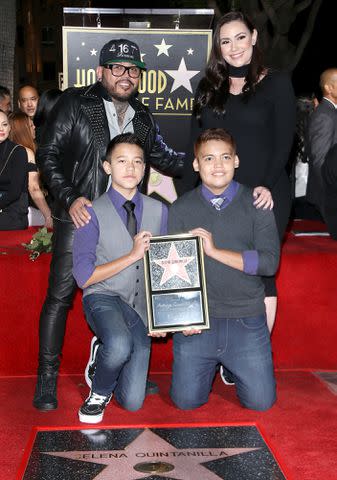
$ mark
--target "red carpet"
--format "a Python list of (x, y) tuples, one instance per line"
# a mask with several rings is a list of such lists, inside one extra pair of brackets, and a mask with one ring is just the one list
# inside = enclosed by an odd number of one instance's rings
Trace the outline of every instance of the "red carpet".
[[(78, 426), (77, 410), (87, 393), (82, 376), (69, 375), (82, 372), (87, 358), (90, 333), (83, 318), (79, 294), (69, 318), (60, 381), (60, 409), (47, 414), (37, 412), (31, 405), (35, 380), (31, 375), (36, 372), (38, 316), (46, 289), (50, 255), (44, 255), (35, 262), (31, 262), (20, 244), (30, 239), (34, 230), (20, 232), (0, 232), (0, 308), (2, 315), (0, 326), (0, 410), (1, 432), (0, 436), (1, 460), (0, 480), (14, 479), (32, 426)], [(239, 407), (232, 387), (224, 387), (218, 379), (208, 405), (193, 412), (182, 412), (175, 409), (168, 398), (169, 378), (164, 374), (154, 376), (161, 388), (161, 395), (147, 398), (143, 409), (136, 413), (127, 413), (114, 404), (110, 405), (106, 413), (104, 426), (178, 424), (256, 423), (286, 470), (287, 478), (305, 480), (335, 480), (337, 476), (337, 417), (336, 413), (337, 397), (317, 378), (305, 371), (281, 371), (277, 373), (278, 385), (278, 402), (270, 411), (263, 413), (250, 412)], [(276, 367), (288, 369), (337, 369), (337, 333), (336, 322), (337, 300), (336, 289), (337, 267), (337, 242), (325, 237), (299, 237), (289, 234), (285, 244), (278, 278), (279, 306), (277, 320), (272, 339)], [(151, 372), (166, 372), (170, 370), (171, 358), (171, 342), (158, 342), (153, 346)], [(14, 378), (13, 375), (29, 375)], [(305, 227), (311, 229), (312, 223)]]
[[(302, 368), (335, 369), (337, 364), (337, 330), (335, 321), (337, 308), (336, 282), (337, 274), (337, 242), (327, 237), (299, 237), (289, 234), (284, 245), (280, 269), (277, 280), (279, 295), (279, 305), (276, 323), (272, 338), (275, 366), (281, 368)], [(0, 324), (0, 339), (5, 339), (5, 345), (0, 344), (0, 375), (30, 375), (36, 372), (38, 341), (38, 319), (41, 306), (46, 292), (50, 254), (44, 254), (34, 262), (29, 261), (28, 254), (21, 246), (21, 242), (30, 240), (34, 229), (20, 232), (0, 232), (0, 309), (2, 313), (2, 320)], [(76, 374), (81, 373), (86, 362), (91, 335), (83, 317), (80, 291), (69, 317), (64, 349), (64, 357), (61, 368), (64, 373)], [(171, 341), (155, 341), (152, 353), (151, 370), (155, 372), (169, 371), (171, 367)], [(319, 229), (323, 225), (316, 222), (300, 222), (301, 227)]]
[[(169, 375), (156, 375), (153, 379), (159, 383), (161, 394), (147, 397), (142, 410), (134, 413), (126, 412), (112, 402), (107, 409), (102, 427), (127, 426), (183, 425), (187, 424), (202, 425), (241, 424), (245, 423), (257, 425), (284, 470), (287, 479), (309, 480), (335, 480), (337, 468), (337, 417), (336, 413), (337, 397), (319, 380), (309, 372), (281, 372), (277, 372), (278, 400), (275, 406), (269, 411), (260, 413), (246, 410), (240, 407), (235, 395), (235, 387), (224, 387), (217, 377), (208, 405), (191, 412), (178, 411), (171, 403), (168, 395), (169, 383)], [(33, 425), (52, 427), (80, 426), (77, 417), (77, 410), (87, 393), (87, 388), (83, 386), (83, 378), (79, 376), (62, 376), (60, 380), (59, 409), (53, 412), (45, 413), (36, 411), (31, 405), (35, 379), (30, 377), (22, 378), (1, 378), (0, 383), (0, 407), (1, 429), (0, 439), (1, 461), (0, 480), (14, 479)]]

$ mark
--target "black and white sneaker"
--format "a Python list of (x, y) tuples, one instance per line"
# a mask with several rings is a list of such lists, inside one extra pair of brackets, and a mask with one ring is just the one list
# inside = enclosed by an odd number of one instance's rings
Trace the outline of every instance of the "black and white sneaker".
[(99, 340), (96, 336), (94, 336), (91, 341), (90, 350), (90, 354), (89, 359), (87, 365), (85, 369), (85, 380), (90, 389), (91, 389), (94, 376), (96, 368), (96, 358), (98, 349), (101, 344)]
[(110, 401), (113, 394), (107, 396), (101, 395), (91, 392), (89, 396), (80, 408), (78, 413), (80, 422), (84, 423), (88, 423), (95, 424), (101, 422), (103, 418), (105, 408)]
[(224, 384), (227, 385), (231, 386), (235, 385), (234, 379), (233, 378), (230, 372), (222, 365), (220, 365), (220, 369), (219, 370), (220, 376)]

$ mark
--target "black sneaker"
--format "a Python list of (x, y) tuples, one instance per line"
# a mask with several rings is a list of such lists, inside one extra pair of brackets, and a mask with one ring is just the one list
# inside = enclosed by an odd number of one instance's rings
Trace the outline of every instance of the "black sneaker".
[(96, 336), (94, 336), (91, 341), (90, 350), (90, 354), (89, 359), (87, 365), (85, 369), (85, 380), (90, 389), (91, 389), (94, 376), (96, 368), (96, 358), (98, 349), (101, 344), (99, 340)]
[(219, 369), (220, 376), (224, 384), (227, 385), (231, 386), (235, 385), (234, 379), (233, 378), (230, 372), (222, 365), (220, 365), (220, 371)]
[(107, 396), (101, 395), (91, 392), (89, 396), (79, 410), (78, 414), (80, 422), (85, 423), (90, 423), (95, 424), (101, 422), (103, 418), (105, 408), (110, 401), (113, 394)]

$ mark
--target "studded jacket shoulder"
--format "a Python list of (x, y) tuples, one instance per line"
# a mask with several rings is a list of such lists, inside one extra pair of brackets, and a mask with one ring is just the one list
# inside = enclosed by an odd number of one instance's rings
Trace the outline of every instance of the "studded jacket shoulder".
[[(106, 191), (108, 179), (102, 166), (110, 136), (103, 100), (108, 96), (101, 83), (97, 82), (89, 87), (67, 89), (60, 98), (54, 108), (52, 118), (50, 118), (43, 132), (37, 155), (37, 162), (45, 181), (58, 205), (68, 212), (71, 205), (79, 196), (84, 196), (92, 201)], [(130, 103), (136, 112), (133, 122), (134, 131), (143, 143), (147, 159), (146, 175), (148, 176), (150, 164), (162, 172), (172, 175), (180, 175), (183, 165), (184, 155), (176, 152), (166, 146), (151, 113), (141, 102), (134, 98)], [(143, 186), (148, 181), (146, 177)]]

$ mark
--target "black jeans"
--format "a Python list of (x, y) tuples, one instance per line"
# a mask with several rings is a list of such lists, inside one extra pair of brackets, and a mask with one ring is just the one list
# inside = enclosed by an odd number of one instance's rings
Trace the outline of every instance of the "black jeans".
[(54, 219), (53, 244), (53, 253), (50, 268), (48, 289), (46, 298), (41, 311), (39, 329), (39, 374), (52, 373), (57, 373), (59, 367), (65, 331), (67, 315), (69, 310), (72, 305), (77, 286), (72, 273), (72, 249), (74, 233), (75, 228), (72, 222), (62, 222)]

